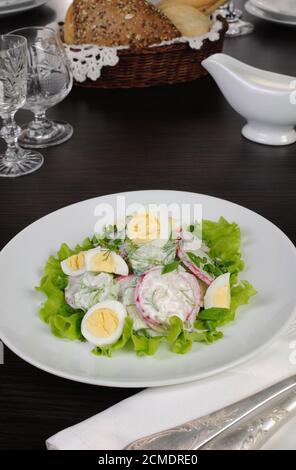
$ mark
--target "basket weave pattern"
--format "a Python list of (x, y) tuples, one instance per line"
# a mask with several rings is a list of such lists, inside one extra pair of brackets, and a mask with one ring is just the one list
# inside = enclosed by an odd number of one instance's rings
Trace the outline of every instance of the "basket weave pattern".
[(104, 88), (127, 88), (146, 87), (191, 81), (204, 76), (208, 73), (201, 65), (202, 61), (211, 55), (222, 51), (225, 34), (227, 30), (227, 23), (223, 18), (218, 18), (223, 24), (219, 39), (216, 41), (205, 40), (201, 48), (197, 50), (192, 48), (186, 43), (181, 43), (143, 49), (139, 50), (135, 49), (122, 50), (118, 51), (119, 61), (117, 65), (113, 67), (103, 67), (101, 77), (95, 81), (88, 79), (81, 83), (76, 82), (76, 85), (85, 87)]

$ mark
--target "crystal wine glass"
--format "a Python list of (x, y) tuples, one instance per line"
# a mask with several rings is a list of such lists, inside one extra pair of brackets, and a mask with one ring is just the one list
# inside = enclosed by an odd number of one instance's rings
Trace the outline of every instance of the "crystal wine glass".
[(218, 12), (227, 20), (228, 24), (228, 31), (226, 32), (226, 36), (231, 37), (241, 36), (252, 33), (254, 29), (254, 25), (252, 23), (241, 20), (242, 14), (242, 10), (235, 8), (235, 1), (229, 1), (228, 3), (218, 8)]
[(24, 150), (19, 147), (17, 141), (20, 133), (20, 129), (15, 122), (14, 118), (15, 114), (24, 104), (26, 99), (27, 79), (27, 43), (25, 38), (17, 35), (0, 35), (0, 116), (3, 121), (3, 126), (0, 132), (0, 136), (6, 141), (7, 145), (6, 152), (0, 156), (0, 177), (15, 177), (25, 175), (38, 169), (43, 163), (43, 159), (42, 155), (34, 151)]
[(63, 100), (69, 93), (72, 87), (73, 81), (69, 63), (62, 43), (58, 35), (53, 29), (46, 27), (31, 27), (15, 30), (10, 34), (18, 34), (23, 36), (27, 39), (28, 47), (28, 82), (26, 102), (24, 108), (34, 112), (34, 120), (29, 123), (22, 126), (22, 133), (18, 141), (22, 147), (35, 148), (42, 148), (60, 144), (68, 140), (73, 135), (73, 129), (71, 125), (66, 122), (46, 119), (46, 110), (54, 106)]

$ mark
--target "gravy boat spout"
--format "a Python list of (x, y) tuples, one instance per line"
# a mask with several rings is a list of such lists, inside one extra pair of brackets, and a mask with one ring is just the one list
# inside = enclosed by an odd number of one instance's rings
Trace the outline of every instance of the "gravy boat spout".
[(248, 139), (265, 145), (287, 145), (296, 142), (296, 133), (294, 128), (296, 124), (296, 77), (292, 77), (262, 70), (248, 65), (225, 54), (214, 54), (203, 61), (202, 65), (212, 76), (223, 94), (233, 108), (248, 121), (242, 130), (242, 134)]

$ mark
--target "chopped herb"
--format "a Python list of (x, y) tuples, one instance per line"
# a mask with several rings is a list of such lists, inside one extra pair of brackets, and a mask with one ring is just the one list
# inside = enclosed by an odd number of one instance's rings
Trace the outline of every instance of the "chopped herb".
[(193, 307), (195, 306), (195, 304), (190, 297), (186, 292), (186, 290), (182, 289), (180, 289), (180, 291), (183, 295), (189, 304)]
[(198, 256), (191, 252), (187, 252), (187, 255), (190, 259), (196, 266), (200, 268), (203, 263), (203, 259), (199, 256)]
[(106, 249), (103, 253), (103, 259), (104, 261), (108, 261), (108, 260), (111, 255), (111, 251), (110, 249)]
[(228, 262), (223, 263), (219, 260), (218, 259), (214, 259), (213, 261), (212, 259), (212, 263), (208, 263), (204, 265), (203, 269), (210, 274), (212, 274), (216, 277), (217, 277), (228, 272), (229, 272), (228, 268), (231, 264), (231, 261), (230, 263)]
[(203, 268), (205, 272), (209, 273), (210, 274), (215, 274), (217, 270), (216, 270), (215, 266), (209, 263), (208, 263), (206, 264), (205, 264)]
[(176, 260), (170, 263), (165, 265), (162, 270), (162, 274), (165, 274), (171, 272), (175, 270), (179, 267), (180, 263), (181, 262)]
[[(109, 251), (114, 251), (118, 253), (122, 244), (122, 240), (120, 239), (112, 239), (106, 236), (100, 237), (97, 235), (95, 235), (92, 240), (98, 247), (98, 245), (105, 249)], [(95, 238), (96, 242), (94, 240)]]

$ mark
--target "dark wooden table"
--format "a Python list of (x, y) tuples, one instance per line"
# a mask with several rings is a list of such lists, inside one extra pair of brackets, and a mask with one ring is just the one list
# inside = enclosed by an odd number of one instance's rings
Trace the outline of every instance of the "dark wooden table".
[[(240, 132), (243, 121), (227, 104), (211, 78), (207, 77), (193, 83), (141, 90), (105, 91), (75, 88), (67, 99), (49, 112), (50, 116), (68, 120), (75, 128), (73, 139), (58, 147), (43, 150), (45, 163), (41, 170), (29, 176), (13, 180), (0, 179), (0, 221), (1, 231), (0, 248), (27, 225), (52, 211), (72, 203), (96, 196), (121, 191), (144, 189), (170, 189), (199, 192), (231, 200), (258, 212), (279, 226), (292, 240), (296, 240), (295, 200), (296, 196), (296, 145), (274, 148), (257, 145), (242, 138)], [(102, 410), (131, 395), (138, 390), (97, 387), (76, 383), (50, 375), (25, 363), (6, 348), (4, 365), (0, 366), (0, 449), (44, 449), (44, 442), (47, 437)], [(275, 26), (252, 19), (256, 25), (255, 33), (246, 37), (226, 40), (226, 52), (255, 66), (296, 76), (295, 42), (296, 30)], [(0, 33), (24, 26), (46, 24), (62, 17), (69, 1), (55, 0), (34, 11), (0, 20)], [(24, 112), (18, 112), (17, 121), (22, 123), (30, 116)], [(0, 151), (5, 149), (1, 141)]]

